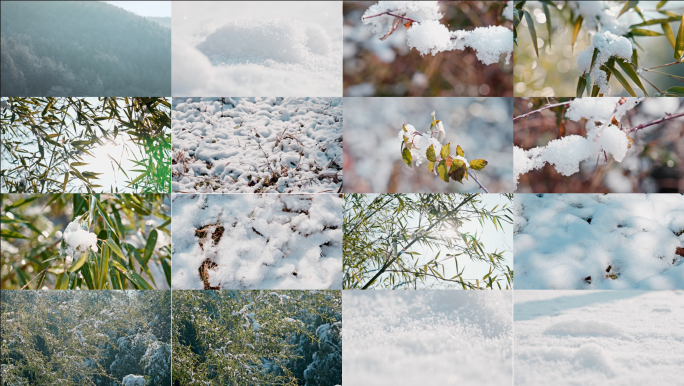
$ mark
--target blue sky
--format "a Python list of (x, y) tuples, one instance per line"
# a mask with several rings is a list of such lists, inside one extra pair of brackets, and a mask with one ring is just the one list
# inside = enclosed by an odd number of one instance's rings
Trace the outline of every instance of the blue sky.
[(171, 17), (171, 1), (105, 1), (105, 2), (122, 8), (135, 13), (141, 16), (168, 17)]

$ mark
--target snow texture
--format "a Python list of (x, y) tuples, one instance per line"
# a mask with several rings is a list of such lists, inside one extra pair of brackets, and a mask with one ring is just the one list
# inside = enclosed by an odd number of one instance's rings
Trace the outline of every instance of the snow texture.
[(618, 16), (623, 6), (622, 2), (610, 1), (568, 1), (568, 6), (583, 18), (586, 27), (609, 32), (616, 35), (623, 35), (629, 31), (630, 22), (625, 21), (626, 17), (622, 15), (623, 20), (618, 20)]
[[(376, 35), (384, 36), (394, 28), (396, 17), (386, 14), (375, 16), (387, 12), (416, 21), (409, 26), (406, 32), (406, 42), (409, 47), (417, 50), (423, 55), (430, 54), (434, 55), (440, 52), (454, 50), (462, 50), (469, 46), (476, 51), (478, 59), (487, 65), (499, 62), (502, 53), (507, 53), (506, 61), (508, 65), (513, 48), (513, 34), (510, 29), (500, 26), (478, 27), (470, 31), (461, 30), (451, 31), (438, 21), (444, 16), (439, 10), (439, 3), (435, 1), (380, 1), (367, 9), (362, 18), (363, 23), (371, 25), (371, 29)], [(403, 23), (407, 20), (399, 20)]]
[(333, 96), (342, 94), (342, 23), (341, 2), (197, 2), (192, 3), (174, 3), (172, 48), (173, 74), (173, 95), (201, 96), (231, 93), (243, 96)]
[(517, 185), (520, 175), (535, 169), (540, 169), (547, 163), (554, 165), (557, 172), (565, 176), (570, 176), (578, 172), (580, 163), (601, 153), (611, 154), (616, 161), (622, 162), (626, 155), (630, 145), (629, 139), (626, 133), (611, 123), (613, 116), (618, 122), (630, 110), (640, 103), (644, 98), (576, 98), (570, 103), (565, 115), (569, 119), (575, 121), (586, 119), (587, 137), (576, 135), (570, 135), (550, 141), (547, 145), (525, 150), (514, 145), (514, 161), (515, 183)]
[(530, 386), (554, 384), (559, 386), (582, 385), (630, 386), (643, 385), (679, 385), (684, 374), (681, 343), (684, 339), (684, 291), (590, 291), (586, 292), (570, 291), (517, 291), (515, 295), (515, 384)]
[(66, 249), (63, 251), (66, 256), (72, 257), (76, 254), (86, 252), (90, 249), (96, 248), (97, 241), (97, 237), (94, 233), (88, 232), (87, 228), (81, 224), (80, 218), (78, 218), (68, 224), (68, 225), (64, 232), (63, 239), (66, 244)]
[(507, 1), (506, 6), (503, 11), (502, 14), (505, 18), (512, 21), (513, 19), (513, 13), (514, 5), (512, 0), (511, 1)]
[(684, 196), (680, 194), (611, 194), (607, 195), (587, 194), (516, 194), (514, 205), (514, 221), (515, 289), (684, 289), (684, 258), (677, 251), (684, 247)]
[(343, 291), (343, 304), (345, 324), (343, 339), (343, 373), (344, 385), (354, 386), (359, 385), (497, 385), (512, 384), (512, 327), (511, 323), (512, 301), (510, 291), (467, 292), (463, 291), (384, 291), (378, 293), (371, 291)]
[[(274, 194), (232, 195), (173, 194), (172, 201), (174, 232), (172, 251), (172, 281), (174, 289), (201, 289), (208, 285), (225, 289), (341, 289), (342, 243), (342, 198), (338, 195), (325, 194), (305, 195)], [(199, 274), (202, 270), (207, 273), (207, 284)]]
[[(579, 53), (577, 58), (578, 70), (581, 74), (589, 73), (594, 84), (599, 86), (599, 93), (607, 95), (610, 90), (606, 74), (600, 67), (604, 65), (610, 58), (619, 58), (631, 60), (632, 52), (632, 46), (630, 42), (627, 38), (616, 35), (608, 31), (594, 35), (593, 43), (583, 51)], [(598, 53), (593, 66), (591, 67), (594, 49), (598, 49)]]
[(143, 376), (133, 375), (134, 374), (130, 374), (123, 378), (122, 385), (125, 386), (145, 386), (145, 380)]
[(177, 192), (215, 192), (220, 193), (237, 192), (314, 193), (326, 191), (336, 192), (342, 184), (342, 135), (343, 107), (342, 98), (258, 98), (174, 98), (172, 111), (173, 155), (172, 191)]

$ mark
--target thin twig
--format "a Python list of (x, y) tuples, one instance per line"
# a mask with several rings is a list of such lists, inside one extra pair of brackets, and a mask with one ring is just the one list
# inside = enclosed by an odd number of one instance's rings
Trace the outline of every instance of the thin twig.
[(395, 11), (393, 10), (389, 11), (383, 12), (382, 13), (375, 15), (364, 17), (361, 19), (366, 19), (380, 16), (385, 15), (393, 16), (394, 17), (420, 24), (420, 22), (413, 19), (402, 16), (401, 16), (391, 13)]
[(684, 80), (684, 77), (676, 75), (666, 73), (658, 71), (645, 69), (644, 71), (655, 73), (671, 77), (680, 81)]
[(521, 118), (524, 118), (530, 115), (541, 111), (547, 109), (560, 106), (566, 105), (571, 103), (571, 101), (566, 101), (568, 102), (556, 103), (558, 104), (547, 105), (537, 110), (531, 111), (527, 113), (513, 118), (514, 121)]
[(662, 122), (684, 116), (684, 111), (683, 113), (675, 114), (669, 114), (665, 117), (648, 122), (647, 122), (626, 130), (629, 133), (642, 129), (646, 127), (661, 123)]
[(489, 193), (487, 189), (482, 185), (474, 174), (475, 173), (471, 173), (469, 169), (467, 172), (470, 177), (471, 177), (477, 182), (480, 187), (481, 188), (487, 193)]
[(673, 62), (662, 65), (647, 68), (643, 68), (640, 70), (644, 70), (648, 71), (648, 70), (657, 68), (669, 66), (673, 65), (680, 64), (684, 63), (684, 62), (680, 62), (677, 61)]
[(654, 85), (643, 76), (644, 75), (639, 74), (639, 76), (655, 89), (658, 93), (662, 93), (662, 91), (660, 90)]

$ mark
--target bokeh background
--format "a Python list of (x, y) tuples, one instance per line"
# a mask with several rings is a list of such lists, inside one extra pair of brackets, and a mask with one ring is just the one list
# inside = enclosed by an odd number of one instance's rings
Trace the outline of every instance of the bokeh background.
[[(497, 64), (485, 65), (477, 59), (475, 51), (470, 48), (423, 56), (415, 49), (409, 49), (406, 43), (406, 28), (402, 25), (384, 41), (379, 40), (381, 36), (372, 33), (369, 25), (363, 25), (361, 18), (366, 9), (376, 2), (370, 1), (345, 1), (343, 5), (344, 23), (344, 96), (512, 96), (512, 79), (513, 57), (508, 65), (503, 58)], [(441, 12), (445, 15), (441, 23), (448, 26), (449, 30), (471, 30), (479, 26), (502, 25), (512, 29), (512, 22), (500, 16), (506, 2), (480, 1), (463, 1), (461, 2), (447, 2), (441, 5)]]
[(393, 192), (416, 193), (483, 192), (472, 179), (461, 184), (453, 181), (446, 183), (429, 171), (426, 163), (410, 168), (402, 160), (400, 151), (401, 145), (398, 134), (404, 124), (411, 124), (420, 132), (428, 131), (432, 120), (431, 112), (436, 111), (436, 119), (442, 120), (446, 133), (445, 143), (450, 142), (453, 155), (457, 144), (461, 146), (468, 160), (485, 159), (488, 163), (485, 169), (476, 172), (479, 181), (492, 193), (513, 191), (512, 143), (513, 139), (512, 110), (512, 98), (344, 98), (344, 192), (377, 193)]
[[(576, 40), (574, 50), (572, 44), (573, 25), (569, 20), (570, 11), (562, 1), (553, 2), (564, 9), (560, 11), (549, 7), (552, 24), (551, 46), (541, 1), (527, 1), (523, 8), (529, 11), (535, 22), (539, 53), (539, 57), (536, 55), (526, 20), (523, 18), (517, 29), (518, 44), (514, 48), (514, 96), (545, 97), (575, 97), (579, 75), (577, 68), (577, 54), (592, 44), (595, 29), (589, 29), (584, 21)], [(637, 44), (639, 67), (646, 68), (673, 62), (673, 48), (664, 36), (636, 36), (635, 40)], [(645, 73), (645, 78), (662, 91), (674, 86), (684, 86), (681, 81), (655, 73)], [(657, 1), (641, 1), (638, 6), (647, 20), (667, 18), (662, 14), (651, 11), (656, 8)], [(609, 80), (611, 91), (607, 96), (631, 96), (614, 77)], [(681, 15), (684, 5), (684, 1), (669, 1), (662, 9)], [(631, 25), (643, 22), (637, 13), (632, 10), (620, 16), (619, 20), (626, 20)], [(675, 75), (684, 76), (684, 64), (661, 68), (656, 70)], [(664, 33), (660, 24), (638, 28), (653, 30), (659, 33)], [(628, 81), (637, 95), (643, 97), (643, 92), (629, 78)], [(676, 36), (680, 23), (671, 21), (670, 26)], [(657, 91), (642, 81), (650, 96)]]
[[(635, 141), (622, 162), (616, 162), (610, 155), (607, 162), (602, 154), (597, 162), (596, 156), (580, 163), (580, 172), (568, 177), (559, 174), (552, 165), (546, 164), (542, 169), (534, 170), (520, 176), (516, 193), (536, 192), (609, 193), (661, 193), (684, 192), (684, 117), (680, 117), (635, 131), (628, 135)], [(563, 107), (551, 108), (514, 121), (514, 145), (527, 150), (534, 147), (547, 145), (549, 141), (559, 138), (560, 132), (558, 117), (561, 113)], [(629, 128), (664, 117), (669, 113), (684, 113), (684, 98), (645, 98), (645, 99), (621, 119), (620, 124), (622, 128)], [(513, 98), (514, 117), (539, 108), (547, 103), (547, 98)], [(586, 136), (586, 119), (579, 122), (563, 120), (564, 135), (577, 135)], [(551, 103), (567, 101), (572, 98), (550, 98)]]

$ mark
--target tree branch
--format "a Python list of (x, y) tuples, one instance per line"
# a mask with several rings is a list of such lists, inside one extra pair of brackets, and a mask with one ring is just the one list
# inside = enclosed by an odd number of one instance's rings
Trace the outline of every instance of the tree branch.
[(681, 113), (677, 114), (669, 114), (665, 117), (661, 118), (648, 122), (647, 122), (626, 130), (629, 133), (642, 129), (646, 127), (661, 123), (662, 122), (684, 116), (684, 113)]
[(487, 189), (482, 185), (474, 174), (475, 173), (471, 173), (469, 169), (467, 172), (469, 176), (473, 178), (483, 190), (487, 193), (489, 193)]
[(532, 111), (529, 112), (513, 118), (514, 121), (521, 118), (524, 118), (530, 115), (541, 111), (547, 109), (560, 106), (566, 105), (572, 102), (570, 101), (566, 102), (564, 102), (555, 104), (547, 105), (539, 109)]
[(379, 14), (374, 15), (361, 18), (363, 19), (363, 20), (384, 15), (387, 15), (395, 17), (401, 19), (413, 22), (413, 23), (417, 23), (419, 24), (420, 22), (410, 18), (393, 14), (394, 10), (388, 10), (390, 11), (383, 12)]

